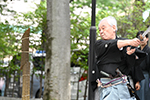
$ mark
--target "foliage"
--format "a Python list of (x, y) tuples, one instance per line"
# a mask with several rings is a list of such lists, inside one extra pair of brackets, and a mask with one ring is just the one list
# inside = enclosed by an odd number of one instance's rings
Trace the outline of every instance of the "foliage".
[[(86, 9), (86, 8), (90, 7), (91, 1), (89, 0), (74, 0), (74, 1), (70, 3), (70, 12), (71, 20), (70, 18), (71, 24), (71, 40), (70, 38), (71, 44), (71, 65), (73, 62), (74, 66), (81, 66), (79, 67), (87, 69), (88, 68), (87, 63), (89, 47), (89, 37), (90, 21), (90, 16), (89, 18), (90, 14), (87, 12), (83, 12), (84, 8)], [(80, 9), (80, 12), (77, 11)]]
[(16, 40), (14, 36), (13, 37), (13, 33), (14, 35), (12, 27), (10, 25), (2, 23), (0, 23), (1, 30), (0, 31), (0, 41), (1, 39), (0, 44), (1, 44), (0, 51), (0, 58), (4, 58), (9, 55), (12, 55), (12, 53), (16, 53), (16, 51), (15, 51), (17, 47), (15, 44)]
[[(30, 33), (38, 34), (42, 35), (41, 37), (41, 41), (37, 41), (40, 43), (40, 45), (32, 44), (31, 43), (30, 48), (33, 48), (38, 50), (42, 50), (44, 49), (41, 45), (43, 44), (45, 40), (44, 35), (45, 37), (45, 32), (47, 27), (46, 24), (47, 26), (46, 20), (46, 16), (47, 12), (45, 11), (47, 11), (46, 6), (46, 0), (42, 1), (41, 0), (40, 4), (36, 4), (37, 8), (34, 12), (28, 11), (30, 12), (24, 13), (20, 13), (15, 16), (15, 20), (17, 21), (18, 24), (23, 25), (24, 25), (24, 22), (28, 22), (29, 23), (25, 26), (28, 27), (25, 29), (29, 28), (31, 29)], [(19, 19), (20, 17), (24, 18), (22, 19), (24, 20), (16, 20)], [(20, 26), (21, 29), (24, 29), (24, 27)], [(36, 42), (36, 41), (32, 40), (30, 41)], [(30, 37), (32, 37), (31, 35)]]
[[(136, 34), (139, 30), (146, 30), (148, 23), (149, 25), (148, 20), (144, 24), (143, 21), (142, 14), (146, 8), (149, 8), (149, 1), (146, 2), (140, 1), (139, 0), (134, 2), (130, 2), (133, 0), (122, 0), (124, 1), (117, 0), (116, 2), (112, 2), (112, 4), (110, 1), (111, 4), (107, 6), (102, 6), (102, 8), (100, 8), (97, 15), (97, 19), (95, 20), (99, 20), (105, 17), (110, 15), (115, 17), (117, 19), (118, 25), (118, 33), (117, 31), (118, 36), (124, 37), (127, 38), (134, 38)], [(112, 6), (113, 4), (113, 8)], [(98, 23), (97, 24), (98, 26)]]
[[(10, 56), (15, 53), (16, 53), (16, 48), (17, 48), (15, 44), (16, 41), (14, 35), (13, 37), (14, 33), (13, 27), (11, 27), (11, 26), (7, 20), (4, 20), (0, 19), (1, 20), (3, 21), (0, 21), (0, 28), (1, 26), (0, 35), (0, 41), (1, 39), (0, 44), (1, 44), (0, 51), (0, 60), (4, 60), (2, 59), (6, 57), (6, 56)], [(7, 16), (14, 15), (16, 12), (7, 8), (7, 3), (1, 3), (0, 6), (0, 11), (1, 17), (5, 17)], [(0, 2), (2, 2), (1, 0)]]

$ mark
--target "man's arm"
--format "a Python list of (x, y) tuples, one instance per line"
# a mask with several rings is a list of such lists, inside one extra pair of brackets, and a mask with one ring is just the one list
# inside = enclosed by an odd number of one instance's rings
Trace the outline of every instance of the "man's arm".
[(117, 42), (117, 46), (119, 49), (125, 46), (130, 46), (128, 45), (135, 47), (139, 46), (141, 42), (138, 38), (133, 38), (135, 39), (122, 40), (118, 40)]

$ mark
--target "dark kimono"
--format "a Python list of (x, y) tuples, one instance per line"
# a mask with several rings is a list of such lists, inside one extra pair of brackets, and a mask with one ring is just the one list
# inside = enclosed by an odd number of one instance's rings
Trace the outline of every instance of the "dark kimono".
[[(145, 79), (140, 82), (141, 87), (140, 90), (139, 90), (136, 92), (140, 99), (143, 100), (150, 100), (150, 91), (149, 84), (149, 80), (150, 76), (149, 78), (150, 70), (150, 63), (149, 65), (150, 61), (150, 48), (147, 44), (143, 49), (142, 51), (146, 52), (147, 54), (146, 59), (143, 61), (142, 62), (140, 65), (140, 69), (141, 68), (144, 75)], [(140, 47), (139, 49), (141, 49)]]
[[(100, 40), (96, 41), (95, 46), (95, 50), (97, 62), (96, 61), (95, 67), (94, 65), (92, 69), (91, 76), (90, 74), (92, 81), (91, 79), (91, 84), (93, 88), (94, 91), (97, 87), (96, 79), (104, 77), (107, 77), (101, 74), (100, 73), (101, 70), (107, 73), (113, 75), (111, 76), (116, 76), (116, 74), (117, 74), (115, 70), (118, 68), (123, 74), (128, 75), (131, 73), (133, 74), (130, 76), (134, 77), (134, 82), (140, 81), (145, 78), (144, 77), (140, 68), (136, 68), (133, 66), (136, 66), (145, 58), (146, 54), (138, 49), (136, 49), (135, 53), (131, 55), (127, 55), (126, 52), (126, 48), (128, 47), (124, 47), (120, 49), (119, 50), (117, 46), (117, 42), (119, 39), (120, 38), (112, 40)], [(135, 56), (138, 56), (138, 59), (135, 59)]]

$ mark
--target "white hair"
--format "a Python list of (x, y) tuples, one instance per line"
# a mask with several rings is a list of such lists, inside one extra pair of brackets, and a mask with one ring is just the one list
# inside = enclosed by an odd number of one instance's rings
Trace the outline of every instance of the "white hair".
[(111, 26), (115, 25), (116, 27), (116, 32), (117, 30), (117, 23), (116, 19), (112, 16), (109, 16), (104, 18), (99, 22), (98, 26), (98, 28), (100, 24), (103, 20), (107, 20), (108, 24)]

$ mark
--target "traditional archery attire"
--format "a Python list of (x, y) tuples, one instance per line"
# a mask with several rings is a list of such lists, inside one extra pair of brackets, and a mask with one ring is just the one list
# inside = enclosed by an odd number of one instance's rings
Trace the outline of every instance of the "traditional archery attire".
[[(140, 90), (136, 91), (137, 94), (141, 100), (150, 100), (150, 93), (149, 82), (150, 76), (149, 78), (150, 70), (150, 48), (147, 44), (143, 49), (142, 51), (146, 52), (147, 54), (146, 58), (140, 65), (141, 68), (144, 75), (145, 79), (140, 82), (141, 87)], [(139, 49), (141, 49), (140, 47)]]
[[(143, 60), (145, 55), (146, 55), (145, 53), (137, 49), (136, 49), (135, 53), (131, 55), (127, 55), (126, 52), (126, 47), (124, 47), (120, 49), (118, 49), (117, 45), (118, 37), (117, 39), (109, 40), (100, 40), (96, 41), (95, 46), (95, 50), (97, 62), (95, 66), (94, 65), (91, 74), (91, 83), (94, 91), (96, 89), (96, 95), (97, 94), (99, 94), (97, 98), (97, 96), (95, 97), (96, 99), (94, 100), (137, 100), (133, 97), (131, 97), (126, 84), (128, 83), (126, 79), (127, 75), (129, 75), (129, 73), (134, 72), (133, 76), (136, 78), (134, 80), (135, 82), (140, 81), (145, 78), (144, 77), (141, 70), (138, 68), (132, 68), (135, 66), (139, 64), (141, 60)], [(116, 73), (116, 69), (119, 69), (124, 76), (125, 77), (119, 77), (117, 71)], [(102, 85), (97, 88), (97, 85), (96, 80), (99, 79), (100, 79), (101, 84)], [(100, 71), (102, 71), (108, 74), (108, 75), (105, 74), (101, 74)], [(135, 60), (135, 55), (137, 55), (139, 59)], [(137, 69), (139, 70), (137, 75)], [(111, 83), (111, 85), (107, 84), (110, 83)], [(110, 75), (111, 77), (107, 76)], [(119, 83), (120, 82), (122, 83)]]

